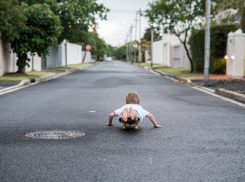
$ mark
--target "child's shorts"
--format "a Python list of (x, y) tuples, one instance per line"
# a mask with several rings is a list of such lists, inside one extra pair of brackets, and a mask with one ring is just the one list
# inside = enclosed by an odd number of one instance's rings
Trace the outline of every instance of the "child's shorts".
[[(136, 114), (137, 119), (138, 117), (138, 122), (140, 122), (141, 117), (140, 116), (136, 110), (134, 110)], [(123, 122), (121, 118), (123, 113), (123, 111), (119, 116), (119, 122)], [(128, 119), (130, 116), (130, 112), (128, 110)]]

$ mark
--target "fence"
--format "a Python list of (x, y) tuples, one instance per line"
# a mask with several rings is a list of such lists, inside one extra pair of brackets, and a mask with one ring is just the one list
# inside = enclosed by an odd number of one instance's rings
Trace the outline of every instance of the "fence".
[(227, 61), (226, 68), (226, 74), (235, 77), (241, 77), (245, 76), (245, 35), (240, 29), (233, 33), (234, 32), (231, 32), (229, 33), (227, 39), (227, 46), (226, 57)]
[[(26, 66), (26, 72), (29, 72), (33, 70), (40, 71), (43, 69), (46, 69), (54, 67), (63, 66), (71, 64), (77, 64), (82, 63), (82, 58), (83, 60), (84, 53), (82, 50), (82, 46), (80, 45), (69, 43), (65, 40), (59, 45), (55, 45), (50, 47), (49, 50), (50, 54), (47, 56), (41, 58), (36, 54), (32, 55), (28, 53), (28, 58), (31, 59), (29, 63), (30, 67)], [(10, 43), (2, 40), (0, 38), (0, 76), (3, 76), (5, 73), (10, 72), (15, 72), (19, 69), (18, 68), (16, 64), (18, 58), (17, 58), (16, 54), (10, 52), (11, 50)], [(92, 59), (91, 52), (87, 50), (85, 61), (87, 63), (93, 62), (94, 60)]]

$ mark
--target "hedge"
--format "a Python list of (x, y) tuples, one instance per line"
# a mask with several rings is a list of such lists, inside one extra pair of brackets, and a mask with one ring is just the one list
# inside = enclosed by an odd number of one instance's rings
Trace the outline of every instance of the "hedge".
[[(226, 62), (224, 58), (224, 57), (226, 53), (226, 48), (227, 36), (229, 32), (234, 32), (240, 27), (236, 24), (230, 24), (228, 25), (216, 25), (211, 27), (210, 30), (211, 37), (210, 48), (210, 73), (221, 74), (225, 74), (226, 68)], [(193, 29), (190, 37), (188, 42), (190, 46), (191, 55), (193, 60), (194, 72), (203, 72), (204, 67), (204, 63), (205, 41), (205, 29), (201, 29), (199, 30)]]

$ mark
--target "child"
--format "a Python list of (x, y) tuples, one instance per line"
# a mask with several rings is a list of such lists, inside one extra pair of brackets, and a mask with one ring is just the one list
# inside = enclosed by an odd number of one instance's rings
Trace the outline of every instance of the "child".
[(129, 120), (138, 122), (142, 122), (142, 121), (144, 117), (148, 117), (150, 119), (154, 126), (156, 128), (163, 127), (159, 125), (158, 126), (153, 116), (149, 112), (145, 110), (139, 105), (140, 101), (140, 99), (139, 95), (135, 92), (129, 92), (126, 96), (126, 105), (125, 105), (119, 109), (118, 109), (111, 113), (109, 117), (109, 122), (106, 124), (109, 126), (115, 125), (112, 122), (114, 116), (119, 116), (119, 121), (121, 122), (125, 122), (129, 121)]

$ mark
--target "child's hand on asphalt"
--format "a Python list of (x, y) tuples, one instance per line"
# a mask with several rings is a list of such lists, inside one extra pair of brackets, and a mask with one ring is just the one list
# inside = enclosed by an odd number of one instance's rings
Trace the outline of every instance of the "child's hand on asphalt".
[(106, 123), (107, 126), (113, 126), (115, 124), (111, 123), (113, 124)]
[(156, 128), (162, 128), (164, 126), (158, 125), (153, 126)]

